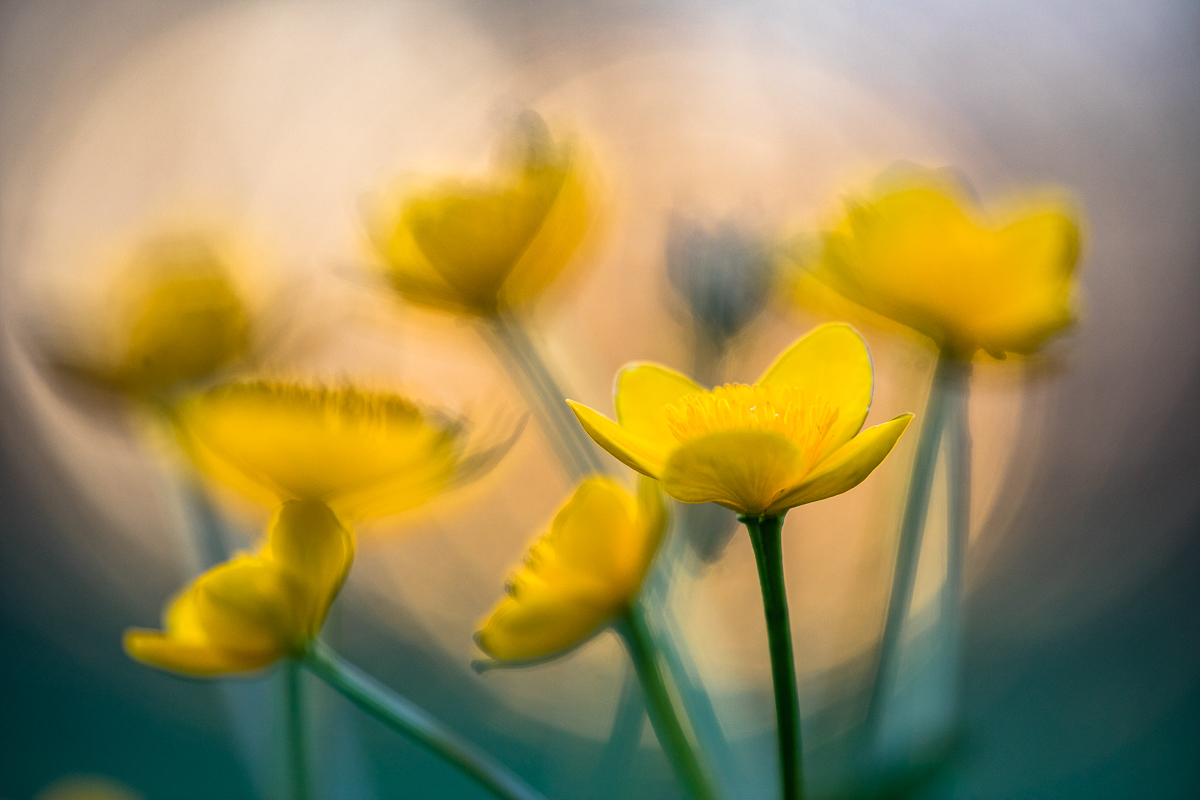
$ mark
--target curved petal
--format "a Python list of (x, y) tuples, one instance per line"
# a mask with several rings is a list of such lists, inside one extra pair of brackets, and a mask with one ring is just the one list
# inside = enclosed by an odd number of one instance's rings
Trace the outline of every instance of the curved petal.
[(819, 464), (799, 484), (783, 493), (771, 502), (766, 513), (777, 514), (793, 507), (840, 494), (858, 485), (883, 461), (913, 418), (913, 414), (903, 414), (890, 421), (865, 430)]
[(275, 515), (268, 534), (267, 557), (300, 587), (296, 600), (300, 607), (295, 615), (303, 622), (307, 637), (315, 636), (324, 621), (330, 605), (340, 589), (354, 557), (354, 542), (350, 532), (337, 518), (329, 507), (318, 501), (290, 501), (282, 506)]
[(634, 435), (652, 444), (665, 455), (678, 446), (679, 442), (667, 423), (666, 408), (684, 396), (704, 390), (684, 374), (654, 363), (635, 363), (624, 366), (616, 379), (615, 403), (617, 419), (620, 425)]
[(525, 660), (541, 658), (567, 650), (593, 635), (616, 615), (616, 610), (593, 604), (566, 593), (544, 590), (537, 593), (505, 598), (493, 610), (479, 630), (476, 640), (482, 650), (494, 658), (504, 660)]
[(689, 503), (715, 502), (744, 514), (763, 514), (771, 501), (795, 481), (802, 467), (802, 452), (783, 435), (770, 431), (733, 430), (715, 432), (701, 436), (682, 445), (670, 456), (663, 471), (662, 484), (665, 492), (678, 500)]
[(873, 370), (868, 349), (861, 336), (845, 323), (828, 323), (818, 327), (793, 344), (765, 371), (759, 382), (764, 385), (782, 387), (798, 387), (808, 394), (818, 396), (839, 410), (828, 447), (832, 450), (846, 443), (859, 432), (871, 405), (873, 386)]
[(668, 454), (661, 447), (634, 434), (595, 411), (574, 401), (568, 400), (568, 404), (572, 409), (583, 428), (595, 442), (620, 461), (635, 470), (651, 477), (659, 477)]
[(263, 652), (254, 654), (225, 652), (203, 644), (179, 640), (166, 633), (147, 630), (131, 629), (124, 634), (123, 644), (125, 651), (131, 658), (154, 667), (192, 676), (213, 676), (252, 671), (269, 666), (280, 657), (277, 653)]
[(560, 566), (573, 573), (582, 574), (608, 585), (622, 582), (628, 576), (622, 575), (622, 567), (637, 558), (630, 550), (633, 545), (636, 508), (627, 492), (614, 480), (607, 478), (592, 478), (582, 482), (554, 518), (549, 535), (540, 542), (538, 548), (551, 548)]
[(273, 650), (282, 653), (304, 638), (302, 588), (262, 556), (241, 556), (214, 568), (197, 579), (193, 592), (196, 620), (210, 642), (221, 650), (243, 653), (255, 653)]
[(410, 483), (419, 503), (443, 484), (433, 479), (440, 475), (448, 479), (457, 455), (458, 427), (452, 423), (436, 423), (412, 404), (397, 395), (259, 381), (231, 384), (183, 401), (175, 407), (175, 418), (198, 465), (212, 477), (261, 500), (265, 494), (278, 500), (298, 498), (323, 500), (340, 511), (357, 509), (378, 498), (378, 492), (402, 493)]

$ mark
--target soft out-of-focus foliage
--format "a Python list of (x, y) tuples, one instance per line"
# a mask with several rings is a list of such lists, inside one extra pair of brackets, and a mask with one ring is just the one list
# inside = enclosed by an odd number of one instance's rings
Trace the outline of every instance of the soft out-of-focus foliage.
[(239, 556), (204, 573), (170, 602), (164, 616), (162, 632), (131, 630), (125, 634), (125, 648), (133, 658), (164, 669), (196, 676), (214, 676), (242, 673), (263, 668), (286, 656), (300, 653), (320, 629), (353, 561), (354, 548), (352, 535), (327, 506), (317, 500), (291, 501), (281, 505), (272, 521), (266, 543), (258, 554)]
[(859, 433), (871, 403), (873, 380), (870, 358), (861, 337), (848, 326), (829, 323), (791, 345), (754, 385), (725, 385), (709, 392), (674, 370), (652, 364), (630, 365), (618, 375), (616, 390), (617, 423), (578, 403), (571, 403), (581, 423), (597, 443), (628, 466), (662, 481), (665, 492), (686, 503), (715, 502), (744, 514), (779, 514), (790, 508), (845, 492), (860, 483), (887, 455), (911, 419), (910, 413)]
[(592, 478), (583, 482), (556, 514), (548, 532), (531, 547), (524, 564), (509, 581), (508, 594), (485, 619), (477, 635), (477, 643), (488, 655), (501, 660), (542, 659), (573, 647), (629, 611), (660, 544), (666, 524), (666, 513), (657, 483), (642, 477), (635, 499), (617, 482), (608, 478)]
[[(883, 176), (868, 199), (849, 199), (846, 216), (826, 235), (814, 276), (858, 304), (929, 336), (942, 350), (964, 359), (981, 349), (1000, 359), (1009, 353), (1026, 355), (1073, 321), (1073, 277), (1079, 253), (1079, 235), (1075, 211), (1059, 202), (1025, 203), (994, 221), (985, 217), (957, 184), (944, 173), (905, 169)], [(804, 282), (797, 289), (804, 303)]]
[(584, 184), (580, 152), (569, 143), (555, 141), (542, 119), (531, 111), (521, 114), (508, 142), (502, 146), (497, 174), (489, 179), (449, 180), (387, 198), (370, 212), (368, 230), (394, 288), (409, 302), (453, 312), (484, 315), (526, 303), (543, 291), (568, 265), (589, 224), (593, 209)]

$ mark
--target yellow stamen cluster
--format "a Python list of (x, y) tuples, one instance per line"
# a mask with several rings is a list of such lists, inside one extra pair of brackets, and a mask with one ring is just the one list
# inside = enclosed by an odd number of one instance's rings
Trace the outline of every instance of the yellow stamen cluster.
[(799, 388), (738, 384), (725, 384), (712, 390), (688, 394), (665, 408), (669, 428), (681, 443), (709, 433), (731, 430), (759, 430), (780, 433), (802, 450), (811, 464), (815, 462), (824, 450), (838, 416), (838, 409), (816, 395), (809, 395)]

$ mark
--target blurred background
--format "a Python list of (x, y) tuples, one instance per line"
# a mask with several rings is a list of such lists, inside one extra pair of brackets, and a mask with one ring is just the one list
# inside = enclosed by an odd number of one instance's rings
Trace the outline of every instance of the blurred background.
[[(981, 364), (973, 379), (970, 409), (975, 461), (962, 680), (962, 733), (950, 760), (905, 795), (932, 798), (1190, 798), (1200, 796), (1200, 88), (1200, 9), (1192, 2), (837, 3), (279, 2), (0, 0), (0, 314), (0, 797), (248, 798), (271, 795), (246, 742), (267, 737), (242, 688), (171, 678), (128, 660), (119, 646), (125, 627), (155, 625), (163, 603), (196, 571), (174, 459), (162, 431), (126, 410), (85, 404), (57, 390), (37, 366), (41, 341), (96, 342), (122, 252), (146, 232), (182, 224), (226, 230), (249, 268), (241, 278), (263, 318), (263, 370), (391, 386), (455, 410), (520, 413), (524, 402), (471, 325), (397, 302), (374, 285), (360, 210), (373, 194), (414, 176), (483, 171), (504, 125), (529, 107), (587, 150), (601, 212), (571, 279), (535, 310), (540, 341), (575, 398), (608, 413), (613, 373), (630, 359), (692, 368), (692, 328), (667, 275), (678, 220), (727, 221), (751, 239), (813, 234), (838, 210), (838, 198), (898, 160), (958, 169), (987, 203), (1042, 186), (1070, 193), (1085, 214), (1080, 323), (1036, 363)], [(632, 762), (602, 770), (626, 669), (617, 640), (603, 635), (564, 659), (528, 669), (474, 672), (472, 633), (527, 544), (570, 490), (541, 432), (530, 425), (496, 473), (418, 513), (364, 525), (355, 570), (332, 615), (330, 634), (348, 657), (494, 752), (551, 798), (679, 796), (649, 727)], [(835, 740), (880, 633), (897, 520), (914, 443), (911, 438), (858, 490), (789, 514), (784, 541), (809, 749)], [(750, 543), (737, 535), (718, 559), (682, 579), (669, 600), (732, 748), (721, 778), (742, 797), (769, 797), (773, 725), (764, 629)], [(431, 756), (325, 695), (340, 734), (318, 750), (326, 797), (484, 796)], [(935, 357), (920, 343), (864, 327), (877, 373), (870, 425), (922, 407)], [(776, 298), (730, 342), (723, 378), (750, 382), (793, 339), (823, 319)], [(263, 525), (264, 513), (221, 495), (220, 508), (249, 533)], [(919, 575), (913, 614), (935, 593), (936, 579)], [(937, 564), (935, 535), (921, 562)]]

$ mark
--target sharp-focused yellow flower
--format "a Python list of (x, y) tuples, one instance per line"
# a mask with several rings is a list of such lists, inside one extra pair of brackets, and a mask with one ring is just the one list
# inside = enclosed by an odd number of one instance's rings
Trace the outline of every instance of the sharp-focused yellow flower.
[(136, 256), (122, 290), (125, 319), (119, 327), (118, 359), (108, 365), (80, 363), (68, 358), (63, 365), (71, 372), (95, 383), (138, 397), (160, 399), (180, 386), (207, 379), (217, 371), (247, 354), (250, 344), (250, 325), (247, 311), (229, 276), (227, 265), (215, 246), (200, 236), (176, 236), (158, 239), (145, 244)]
[(267, 542), (257, 555), (241, 555), (206, 572), (170, 602), (164, 615), (164, 631), (130, 630), (125, 634), (124, 647), (131, 657), (156, 667), (187, 674), (205, 676), (252, 671), (265, 667), (286, 656), (299, 655), (319, 631), (352, 563), (354, 548), (351, 533), (325, 504), (310, 499), (282, 504), (271, 523)]
[(486, 315), (526, 302), (536, 296), (562, 272), (580, 242), (590, 222), (591, 210), (581, 177), (580, 156), (567, 145), (554, 143), (539, 116), (526, 114), (519, 129), (514, 161), (490, 180), (470, 181), (453, 180), (384, 204), (369, 222), (369, 233), (396, 290), (413, 303), (455, 312)]
[(549, 532), (533, 545), (521, 570), (512, 578), (507, 595), (492, 611), (476, 636), (481, 650), (500, 660), (529, 660), (557, 654), (578, 644), (630, 610), (661, 541), (666, 523), (666, 514), (657, 483), (641, 478), (636, 499), (612, 479), (596, 477), (584, 481), (554, 517)]
[(1058, 205), (1024, 208), (1000, 226), (987, 221), (952, 185), (930, 173), (922, 173), (891, 184), (867, 202), (852, 204), (843, 220), (825, 237), (823, 253), (814, 275), (853, 302), (931, 337), (946, 354), (958, 358), (969, 358), (981, 349), (1000, 359), (1007, 353), (1028, 354), (1072, 322), (1072, 280), (1081, 241), (1071, 211)]
[(267, 506), (291, 499), (320, 500), (346, 520), (388, 515), (419, 505), (449, 487), (491, 466), (505, 450), (503, 445), (472, 453), (466, 451), (466, 431), (463, 423), (428, 413), (403, 397), (348, 388), (335, 389), (263, 381), (232, 383), (186, 398), (172, 412), (184, 447), (203, 472)]
[(754, 385), (729, 384), (707, 391), (682, 374), (656, 364), (634, 364), (623, 368), (616, 381), (617, 423), (580, 404), (568, 400), (584, 428), (595, 441), (628, 466), (661, 481), (664, 491), (676, 499), (688, 503), (716, 502), (745, 515), (778, 514), (790, 508), (845, 492), (860, 483), (887, 455), (913, 416), (909, 413), (859, 433), (872, 400), (873, 372), (866, 345), (857, 333), (845, 324), (826, 324), (791, 345)]

